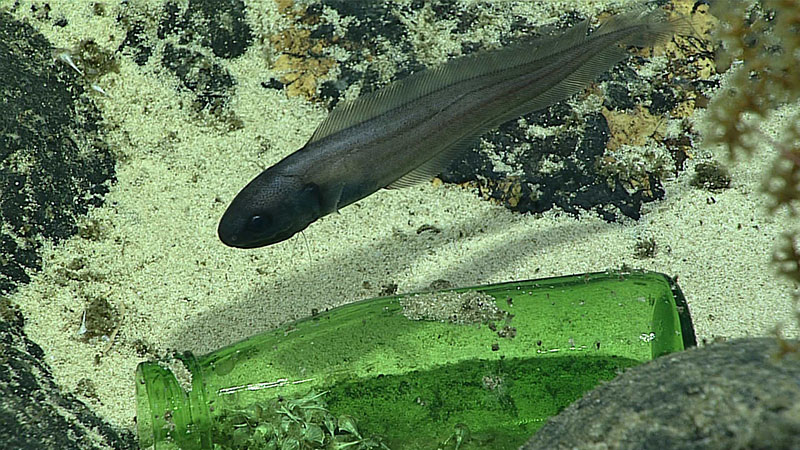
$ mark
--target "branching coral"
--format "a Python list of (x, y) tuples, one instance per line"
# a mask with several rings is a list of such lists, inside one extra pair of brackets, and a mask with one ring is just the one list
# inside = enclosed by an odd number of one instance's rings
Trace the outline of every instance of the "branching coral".
[[(763, 186), (770, 199), (769, 209), (773, 213), (785, 206), (793, 216), (797, 216), (800, 197), (800, 113), (789, 119), (788, 125), (776, 139), (759, 132), (758, 121), (771, 120), (778, 107), (800, 101), (800, 0), (727, 0), (712, 2), (711, 12), (721, 21), (715, 35), (721, 44), (717, 57), (717, 67), (724, 70), (735, 65), (735, 70), (730, 75), (730, 90), (717, 96), (709, 106), (709, 117), (712, 126), (706, 137), (707, 143), (724, 145), (733, 159), (740, 153), (750, 155), (758, 142), (769, 142), (777, 154)], [(782, 237), (782, 242), (772, 257), (780, 273), (800, 285), (800, 248), (797, 243), (800, 230), (787, 230)], [(800, 293), (795, 292), (795, 308), (800, 322)], [(795, 348), (793, 352), (800, 352), (800, 348)]]

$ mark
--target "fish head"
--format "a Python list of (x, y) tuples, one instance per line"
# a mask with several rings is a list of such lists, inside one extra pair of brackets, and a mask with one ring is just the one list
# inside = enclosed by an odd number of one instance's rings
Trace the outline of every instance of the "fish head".
[(255, 248), (270, 245), (286, 240), (305, 228), (321, 216), (320, 188), (312, 183), (303, 182), (299, 177), (285, 174), (270, 168), (251, 181), (234, 199), (221, 218), (218, 228), (218, 235), (221, 241), (228, 246), (240, 248)]

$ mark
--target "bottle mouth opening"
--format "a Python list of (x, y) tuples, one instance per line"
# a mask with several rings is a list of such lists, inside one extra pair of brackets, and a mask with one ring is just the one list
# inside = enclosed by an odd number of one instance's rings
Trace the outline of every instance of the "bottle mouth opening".
[[(137, 366), (135, 380), (135, 389), (137, 408), (137, 431), (140, 449), (199, 448), (210, 448), (211, 436), (211, 426), (202, 388), (203, 384), (202, 373), (195, 357), (191, 353), (187, 352), (171, 359), (171, 365), (164, 362), (143, 362)], [(181, 379), (176, 377), (176, 372)]]

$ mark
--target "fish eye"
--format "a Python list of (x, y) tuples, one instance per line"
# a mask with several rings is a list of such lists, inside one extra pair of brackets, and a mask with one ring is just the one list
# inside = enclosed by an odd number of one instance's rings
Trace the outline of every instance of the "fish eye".
[(259, 233), (265, 231), (270, 224), (270, 220), (268, 216), (264, 215), (256, 214), (251, 217), (247, 225), (247, 230), (251, 232)]

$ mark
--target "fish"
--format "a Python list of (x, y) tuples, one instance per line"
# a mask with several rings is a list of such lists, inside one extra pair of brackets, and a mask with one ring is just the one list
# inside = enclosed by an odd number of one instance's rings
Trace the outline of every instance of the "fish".
[(304, 145), (258, 175), (237, 194), (221, 217), (218, 227), (218, 237), (224, 245), (240, 248), (255, 248), (275, 244), (290, 238), (317, 220), (383, 189), (402, 188), (430, 180), (463, 152), (472, 147), (481, 135), (514, 118), (542, 109), (576, 94), (627, 56), (631, 47), (647, 47), (670, 39), (677, 29), (664, 10), (639, 8), (610, 17), (590, 34), (588, 19), (557, 35), (528, 40), (497, 49), (455, 58), (441, 65), (423, 70), (349, 102), (337, 104)]

